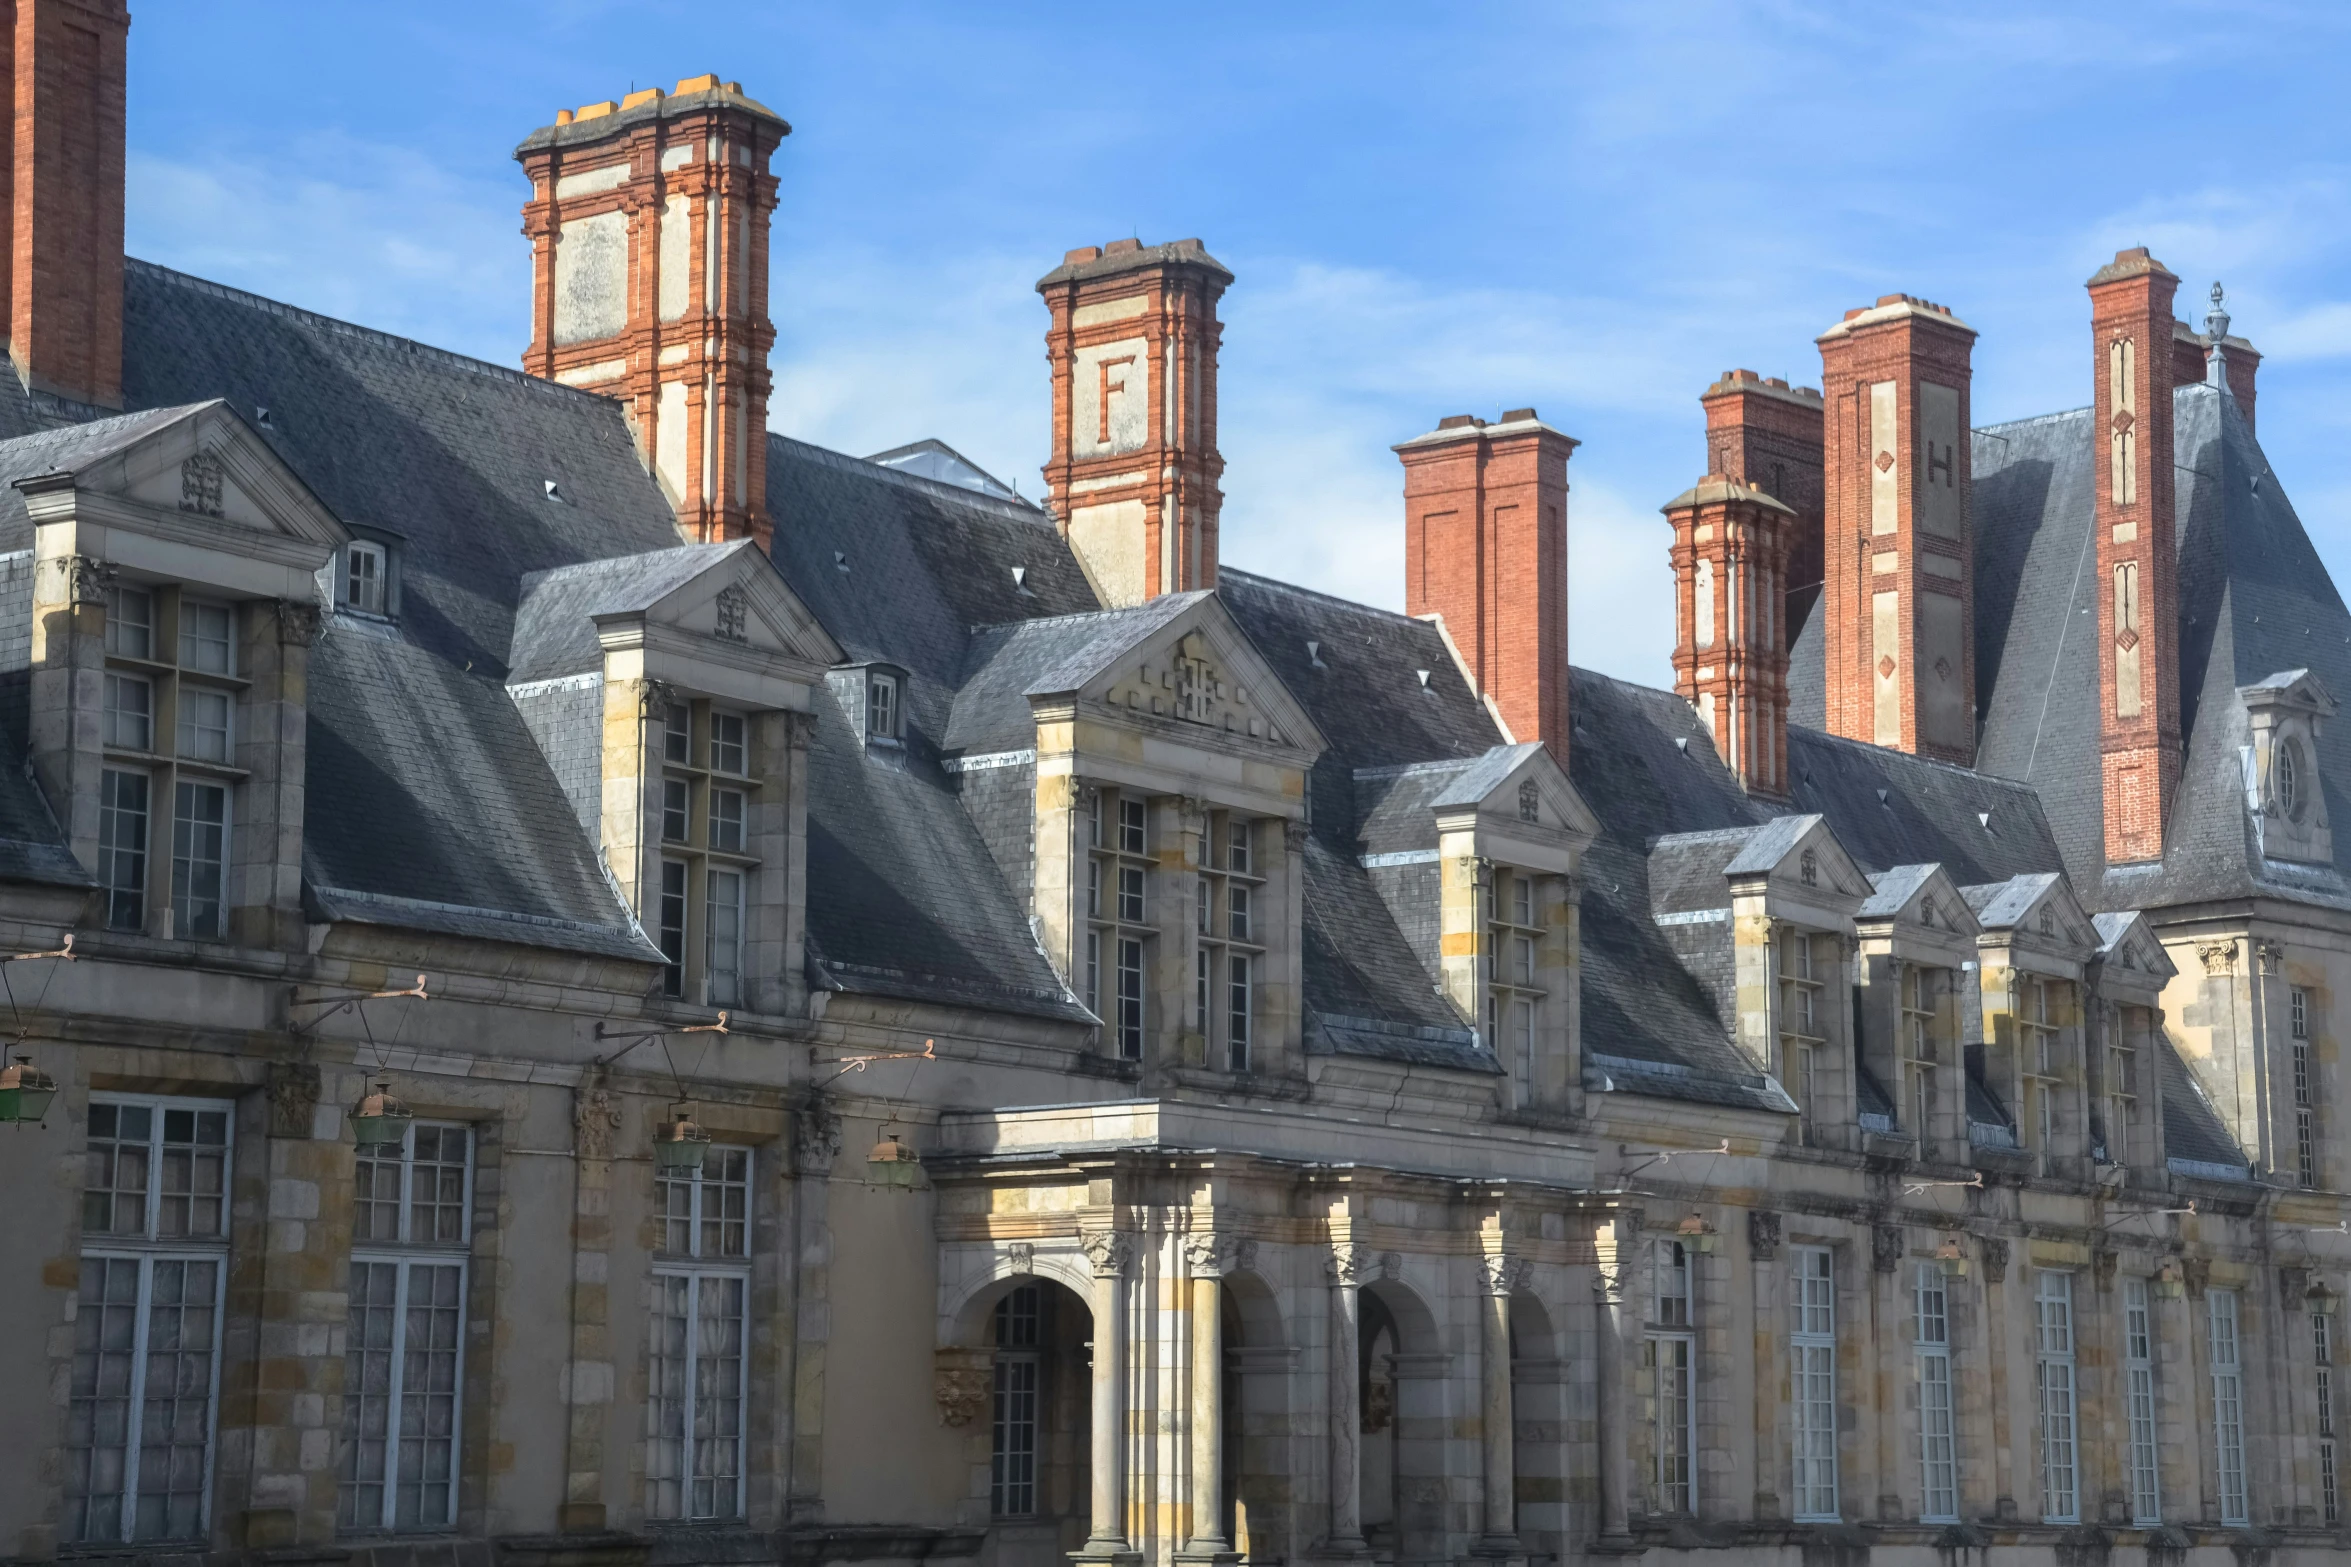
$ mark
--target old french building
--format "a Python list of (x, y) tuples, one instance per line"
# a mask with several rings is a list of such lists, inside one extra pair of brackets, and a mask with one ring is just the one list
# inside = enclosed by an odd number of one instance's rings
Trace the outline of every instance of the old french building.
[(1042, 507), (934, 440), (860, 460), (767, 432), (770, 231), (785, 121), (717, 76), (565, 112), (519, 147), (535, 282), (525, 375), (120, 257), (126, 16), (119, 0), (19, 0), (13, 11), (10, 357), (0, 414), (0, 991), (12, 1033), (0, 1132), (0, 1553), (277, 1567), (678, 1567), (701, 1563), (1429, 1563), (1450, 1561), (2319, 1562), (2345, 1549), (2337, 1415), (2351, 1130), (2337, 1114), (2351, 1004), (2351, 848), (2334, 844), (2351, 621), (2254, 436), (2256, 355), (2215, 304), (2200, 333), (2174, 318), (2175, 277), (2139, 250), (2089, 280), (2091, 408), (1971, 429), (1972, 330), (1949, 308), (1894, 294), (1826, 329), (1819, 391), (1734, 371), (1704, 392), (1705, 472), (1664, 510), (1679, 637), (1671, 692), (1567, 667), (1568, 436), (1526, 407), (1404, 439), (1405, 615), (1219, 567), (1218, 302), (1235, 277), (1197, 241), (1083, 247), (1041, 279), (1050, 381), (1028, 388), (1048, 450)]

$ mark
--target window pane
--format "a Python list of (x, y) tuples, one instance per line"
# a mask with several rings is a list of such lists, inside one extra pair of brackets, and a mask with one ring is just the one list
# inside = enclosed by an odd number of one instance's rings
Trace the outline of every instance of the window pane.
[(141, 659), (153, 657), (153, 595), (145, 589), (117, 586), (106, 589), (107, 614), (104, 650), (111, 655)]
[(105, 893), (108, 928), (135, 931), (145, 924), (144, 896), (147, 871), (149, 780), (147, 774), (108, 769), (101, 776), (99, 878)]
[(151, 682), (143, 677), (108, 672), (103, 678), (102, 741), (110, 749), (144, 752), (153, 751), (153, 690)]
[(707, 962), (708, 994), (710, 1005), (737, 1006), (741, 998), (744, 875), (739, 872), (713, 868), (707, 872)]
[(1143, 967), (1143, 942), (1135, 939), (1121, 939), (1118, 944), (1118, 1006), (1117, 1029), (1120, 1055), (1128, 1059), (1139, 1059), (1142, 1051), (1144, 978)]
[(665, 841), (683, 843), (687, 841), (690, 830), (690, 782), (683, 779), (664, 778), (662, 785), (662, 836)]
[(1141, 923), (1145, 917), (1144, 902), (1144, 872), (1141, 867), (1121, 864), (1118, 868), (1118, 919), (1130, 923)]
[(897, 704), (898, 689), (896, 681), (891, 677), (876, 675), (869, 684), (868, 736), (879, 738), (896, 738), (898, 733)]
[(351, 1265), (346, 1357), (342, 1466), (338, 1502), (338, 1526), (347, 1530), (374, 1531), (385, 1523), (384, 1497), (391, 1458), (391, 1402), (397, 1327), (398, 1263), (355, 1260)]
[(678, 764), (688, 764), (691, 760), (691, 710), (686, 704), (673, 703), (663, 706), (663, 743), (665, 761)]
[(662, 864), (657, 916), (657, 942), (668, 961), (663, 974), (663, 993), (674, 998), (684, 994), (684, 966), (688, 866), (682, 861), (666, 860)]
[(179, 614), (180, 632), (179, 663), (185, 668), (205, 673), (228, 675), (234, 673), (234, 611), (227, 605), (182, 597)]
[(1145, 853), (1146, 803), (1140, 800), (1121, 799), (1118, 803), (1120, 841), (1118, 846), (1121, 853), (1138, 854)]
[(157, 1166), (156, 1236), (165, 1239), (220, 1239), (226, 1235), (227, 1116), (224, 1110), (166, 1110)]
[(176, 934), (216, 938), (224, 934), (223, 910), (226, 850), (227, 791), (223, 786), (183, 781), (176, 786), (173, 851), (173, 909)]
[(399, 1241), (403, 1166), (399, 1148), (384, 1149), (360, 1149), (355, 1160), (354, 1189), (355, 1199), (353, 1238), (356, 1243)]
[(1234, 1071), (1247, 1071), (1253, 1024), (1253, 986), (1252, 961), (1247, 955), (1235, 954), (1228, 958), (1228, 1068)]
[(373, 543), (355, 542), (346, 548), (343, 602), (350, 607), (368, 613), (383, 614), (386, 603), (385, 584), (386, 580), (385, 555), (381, 547)]
[(746, 797), (742, 791), (729, 789), (712, 789), (710, 797), (709, 846), (716, 851), (741, 853), (745, 840), (745, 809)]
[(147, 1233), (151, 1162), (152, 1112), (144, 1106), (91, 1105), (83, 1201), (83, 1230), (90, 1235), (142, 1236)]
[(470, 1129), (462, 1126), (419, 1126), (410, 1134), (413, 1148), (408, 1240), (419, 1245), (463, 1246), (468, 1240), (465, 1227), (468, 1170), (471, 1136)]
[(1228, 868), (1236, 873), (1248, 874), (1252, 869), (1251, 846), (1251, 825), (1247, 821), (1236, 820), (1228, 822)]
[(231, 762), (233, 700), (229, 693), (183, 683), (178, 701), (177, 748), (181, 756), (199, 760), (226, 763)]
[(401, 1321), (399, 1422), (396, 1447), (397, 1483), (393, 1525), (402, 1529), (443, 1529), (453, 1522), (459, 1351), (462, 1325), (463, 1268), (456, 1263), (407, 1263), (405, 1310)]
[(713, 771), (738, 775), (745, 774), (745, 720), (742, 715), (713, 711), (710, 716), (711, 736), (709, 765)]
[(141, 1262), (135, 1258), (85, 1256), (81, 1262), (70, 1385), (67, 1436), (67, 1538), (86, 1542), (122, 1541), (134, 1404)]

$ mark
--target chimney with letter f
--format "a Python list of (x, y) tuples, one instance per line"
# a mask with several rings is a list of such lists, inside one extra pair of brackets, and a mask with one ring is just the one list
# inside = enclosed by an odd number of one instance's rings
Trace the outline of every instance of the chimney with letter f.
[(1052, 458), (1045, 464), (1046, 502), (1099, 596), (1111, 606), (1134, 605), (1163, 594), (1215, 587), (1223, 462), (1217, 448), (1217, 358), (1221, 336), (1216, 304), (1234, 276), (1193, 238), (1148, 247), (1131, 238), (1073, 250), (1036, 285), (1051, 314), (1046, 341), (1052, 382)]
[(2099, 573), (2100, 738), (2106, 860), (2115, 865), (2159, 859), (2181, 764), (2174, 451), (2175, 324), (2171, 308), (2178, 280), (2142, 247), (2120, 252), (2090, 279), (2095, 385), (2096, 476), (2095, 533)]
[(1508, 411), (1497, 424), (1464, 414), (1441, 419), (1437, 430), (1393, 447), (1405, 465), (1407, 613), (1440, 620), (1475, 686), (1517, 742), (1542, 741), (1564, 769), (1568, 754), (1567, 464), (1578, 442), (1539, 420), (1533, 408)]
[(121, 370), (127, 7), (122, 0), (18, 0), (6, 38), (13, 54), (5, 78), (10, 87), (11, 242), (5, 253), (11, 361), (26, 387), (83, 403), (118, 409), (122, 405)]
[(533, 339), (523, 358), (528, 372), (623, 400), (639, 440), (690, 541), (769, 537), (764, 466), (773, 328), (768, 313), (768, 234), (777, 191), (768, 160), (791, 127), (732, 83), (707, 75), (679, 82), (674, 93), (655, 88), (558, 114), (554, 124), (533, 133), (515, 152), (533, 184), (523, 230), (534, 242)]

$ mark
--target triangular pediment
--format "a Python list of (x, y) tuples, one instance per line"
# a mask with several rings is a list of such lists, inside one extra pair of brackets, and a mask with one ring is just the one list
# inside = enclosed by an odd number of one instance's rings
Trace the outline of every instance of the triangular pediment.
[(123, 439), (88, 452), (68, 466), (84, 512), (95, 498), (125, 504), (177, 527), (220, 532), (232, 546), (236, 532), (336, 546), (349, 536), (342, 523), (275, 452), (260, 433), (222, 399), (150, 415), (125, 417)]
[(2101, 944), (2099, 956), (2110, 974), (2118, 972), (2126, 982), (2158, 989), (2178, 972), (2144, 913), (2135, 911), (2098, 915), (2093, 924)]
[(1885, 926), (1898, 935), (1923, 931), (1973, 940), (1983, 928), (1954, 880), (1940, 864), (1899, 866), (1874, 879), (1873, 893), (1860, 912), (1859, 919), (1865, 927)]
[(1850, 916), (1872, 891), (1867, 876), (1819, 815), (1778, 817), (1758, 830), (1724, 872), (1735, 889), (1762, 884), (1773, 896), (1840, 908)]
[(750, 539), (726, 546), (698, 572), (664, 589), (642, 610), (649, 622), (696, 640), (813, 667), (828, 666), (847, 656)]
[(2026, 873), (1996, 886), (1990, 897), (1979, 903), (1978, 912), (1987, 936), (2005, 939), (2018, 946), (2081, 962), (2093, 957), (2101, 942), (2095, 925), (2061, 872)]
[(1468, 765), (1454, 783), (1437, 796), (1431, 807), (1442, 826), (1474, 818), (1481, 832), (1560, 840), (1581, 846), (1597, 836), (1600, 825), (1547, 748), (1538, 742), (1496, 747)]
[(1212, 593), (1182, 595), (1183, 603), (1164, 602), (1163, 613), (1129, 612), (1134, 634), (1121, 640), (1112, 628), (1086, 649), (1082, 662), (1029, 689), (1032, 700), (1058, 695), (1052, 688), (1073, 677), (1078, 706), (1180, 742), (1244, 751), (1266, 750), (1309, 761), (1326, 746), (1319, 729)]

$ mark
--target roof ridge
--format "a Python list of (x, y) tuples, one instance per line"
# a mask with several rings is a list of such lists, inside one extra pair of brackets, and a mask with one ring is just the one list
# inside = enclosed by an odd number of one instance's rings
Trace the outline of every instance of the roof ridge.
[(1226, 577), (1237, 577), (1250, 584), (1317, 599), (1373, 615), (1388, 618), (1408, 625), (1429, 626), (1431, 621), (1399, 611), (1346, 598), (1339, 595), (1220, 564), (1218, 571), (1220, 584)]
[(864, 477), (879, 479), (966, 503), (971, 503), (1013, 514), (1014, 519), (1040, 525), (1052, 522), (1052, 513), (1025, 500), (1009, 501), (983, 492), (905, 472), (787, 435), (770, 427), (766, 432), (770, 444), (781, 444), (823, 464)]
[(143, 274), (170, 285), (210, 295), (382, 347), (395, 347), (453, 368), (568, 397), (588, 398), (602, 404), (616, 405), (618, 400), (605, 394), (565, 384), (379, 329), (331, 316), (134, 257), (125, 257), (126, 272)]
[(1089, 620), (1106, 620), (1138, 614), (1197, 594), (1201, 590), (1190, 590), (1183, 593), (1167, 593), (1156, 595), (1137, 604), (1076, 611), (1065, 614), (1026, 617), (1010, 621), (982, 623), (968, 627), (967, 635), (973, 638), (996, 631), (1016, 632), (1032, 628), (1065, 626)]
[(2007, 790), (2031, 795), (2038, 800), (2038, 792), (2032, 785), (1979, 769), (1857, 740), (1807, 726), (1790, 723), (1790, 734), (1800, 733), (1850, 749), (1904, 758), (1904, 762), (1943, 770), (1973, 779), (1989, 781)]
[(2094, 413), (2094, 407), (2084, 406), (2038, 415), (2030, 416), (1973, 427), (1970, 434), (1981, 434), (2038, 424), (2044, 424)]

